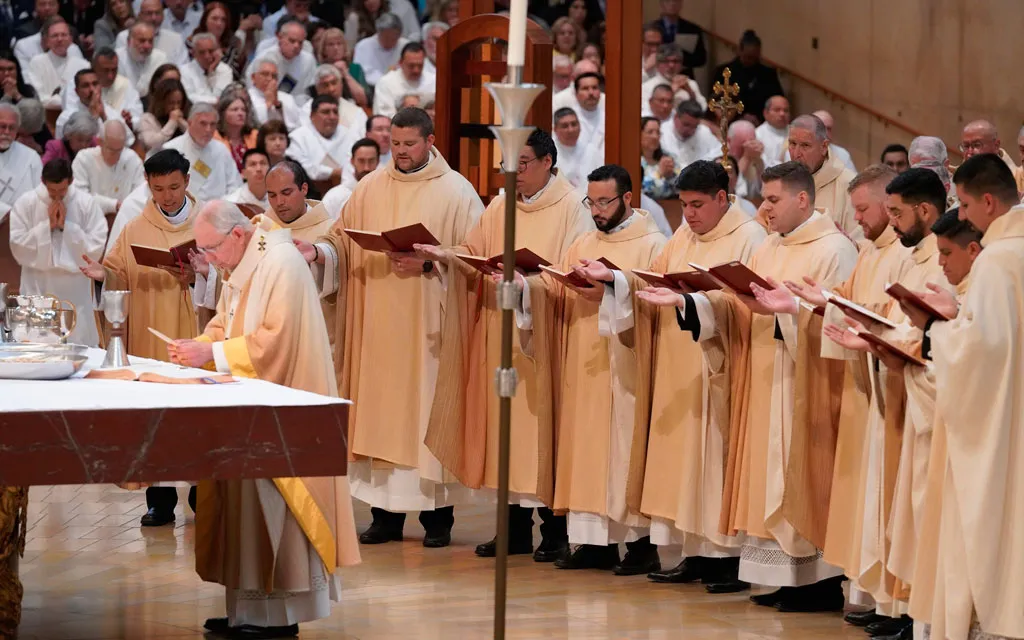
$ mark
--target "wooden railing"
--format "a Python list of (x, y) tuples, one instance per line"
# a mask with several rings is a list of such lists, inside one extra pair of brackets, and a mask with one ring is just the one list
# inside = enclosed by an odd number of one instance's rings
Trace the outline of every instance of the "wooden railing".
[[(866, 104), (836, 91), (801, 73), (793, 70), (770, 59), (762, 56), (762, 62), (774, 68), (782, 75), (788, 75), (816, 89), (829, 98), (850, 106), (867, 114), (886, 126), (901, 130), (914, 137), (929, 135), (906, 123), (889, 116)], [(735, 50), (738, 50), (738, 43), (712, 30), (705, 29), (705, 33), (713, 39)], [(949, 156), (962, 156), (958, 149), (946, 145)]]

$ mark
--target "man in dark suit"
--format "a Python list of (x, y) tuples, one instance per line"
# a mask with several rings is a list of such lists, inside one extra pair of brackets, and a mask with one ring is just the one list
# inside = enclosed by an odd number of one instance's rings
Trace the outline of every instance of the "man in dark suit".
[(741, 36), (737, 58), (717, 67), (710, 85), (723, 80), (723, 72), (726, 67), (730, 68), (732, 73), (731, 82), (739, 86), (738, 98), (744, 105), (743, 116), (755, 123), (762, 123), (762, 111), (770, 97), (785, 95), (776, 69), (761, 63), (761, 40), (753, 30), (748, 30)]
[(680, 17), (680, 12), (682, 8), (682, 0), (660, 0), (660, 16), (658, 23), (663, 35), (663, 44), (676, 44), (683, 52), (683, 73), (693, 78), (695, 68), (703, 67), (707, 61), (707, 54), (703, 31), (699, 26)]

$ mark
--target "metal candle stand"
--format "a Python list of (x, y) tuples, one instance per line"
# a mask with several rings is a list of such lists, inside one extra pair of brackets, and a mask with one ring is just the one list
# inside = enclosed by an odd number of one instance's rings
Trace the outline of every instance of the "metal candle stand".
[(542, 84), (522, 83), (522, 66), (508, 65), (508, 83), (485, 83), (499, 107), (502, 125), (489, 127), (501, 146), (505, 181), (505, 207), (503, 279), (497, 288), (497, 306), (502, 311), (500, 368), (496, 372), (496, 390), (499, 397), (499, 471), (498, 476), (494, 633), (495, 640), (503, 640), (505, 636), (505, 622), (509, 525), (509, 475), (511, 408), (511, 400), (515, 393), (518, 379), (512, 364), (512, 355), (514, 311), (517, 306), (520, 294), (515, 283), (515, 240), (517, 187), (516, 183), (519, 155), (534, 127), (524, 125), (525, 117), (535, 99), (545, 88)]

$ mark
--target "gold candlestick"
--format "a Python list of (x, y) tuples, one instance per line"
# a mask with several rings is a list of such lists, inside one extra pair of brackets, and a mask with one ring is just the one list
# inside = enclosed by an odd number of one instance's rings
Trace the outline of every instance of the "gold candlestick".
[(730, 82), (732, 73), (730, 68), (726, 67), (723, 72), (723, 82), (714, 82), (713, 91), (716, 97), (709, 102), (709, 109), (719, 115), (719, 134), (722, 144), (722, 152), (721, 165), (727, 170), (732, 167), (728, 151), (727, 132), (730, 117), (743, 111), (744, 106), (742, 101), (733, 101), (734, 97), (738, 96), (740, 89), (739, 85)]

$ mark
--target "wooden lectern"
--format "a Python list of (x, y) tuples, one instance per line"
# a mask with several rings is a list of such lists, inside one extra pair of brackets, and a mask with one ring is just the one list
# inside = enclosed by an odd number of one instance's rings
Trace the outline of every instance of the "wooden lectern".
[[(437, 68), (442, 71), (437, 75), (436, 99), (435, 145), (450, 165), (472, 183), (485, 203), (497, 194), (504, 181), (498, 167), (500, 152), (488, 125), (499, 123), (496, 104), (483, 86), (487, 82), (500, 82), (506, 73), (506, 64), (504, 60), (505, 42), (509, 28), (509, 18), (503, 15), (485, 14), (460, 21), (441, 37), (437, 45)], [(542, 84), (547, 88), (535, 101), (526, 120), (526, 124), (551, 132), (552, 41), (550, 35), (536, 23), (528, 21), (523, 82)]]

